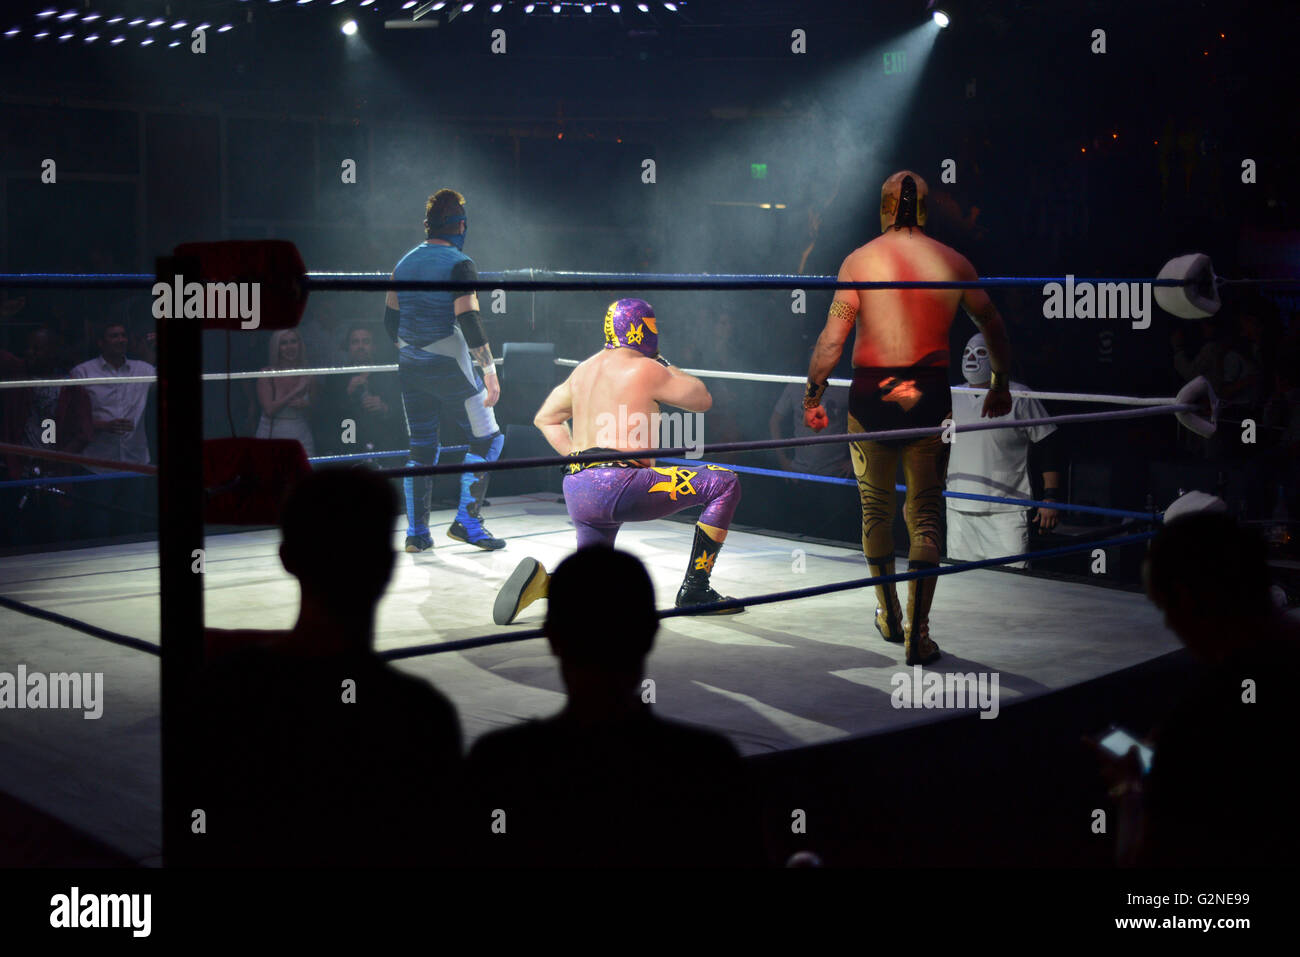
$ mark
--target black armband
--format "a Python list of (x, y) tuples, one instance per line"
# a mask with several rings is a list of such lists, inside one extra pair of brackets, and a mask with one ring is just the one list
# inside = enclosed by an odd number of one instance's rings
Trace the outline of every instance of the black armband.
[(481, 324), (480, 314), (478, 310), (470, 310), (455, 316), (469, 349), (475, 349), (486, 344), (487, 340)]
[[(474, 349), (488, 343), (482, 327), (479, 310), (470, 310), (455, 316), (469, 348)], [(464, 259), (453, 266), (450, 278), (455, 281), (473, 282), (478, 280), (476, 268), (472, 260)], [(470, 293), (461, 292), (451, 294), (457, 299)]]
[(1039, 473), (1064, 471), (1065, 466), (1063, 444), (1061, 431), (1057, 429), (1031, 446), (1036, 467)]
[(384, 326), (390, 339), (396, 344), (398, 337), (399, 320), (400, 316), (399, 310), (386, 306), (384, 317)]

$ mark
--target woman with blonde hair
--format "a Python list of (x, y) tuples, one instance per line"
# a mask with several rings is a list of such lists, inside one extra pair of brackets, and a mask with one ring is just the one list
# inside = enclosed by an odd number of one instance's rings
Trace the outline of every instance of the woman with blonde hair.
[[(314, 442), (308, 417), (316, 392), (315, 382), (311, 376), (285, 376), (257, 380), (257, 391), (261, 414), (256, 434), (258, 438), (296, 439), (301, 443), (309, 457), (315, 454)], [(305, 368), (304, 348), (301, 337), (295, 329), (281, 329), (272, 334), (269, 350), (270, 365), (264, 371)]]

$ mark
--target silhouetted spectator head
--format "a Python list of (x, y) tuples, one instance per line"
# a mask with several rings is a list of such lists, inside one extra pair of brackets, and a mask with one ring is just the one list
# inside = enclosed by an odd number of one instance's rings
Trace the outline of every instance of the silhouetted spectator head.
[(301, 337), (296, 329), (281, 329), (272, 334), (269, 345), (269, 355), (270, 367), (278, 369), (305, 367), (305, 351)]
[(373, 363), (374, 353), (374, 343), (372, 331), (367, 326), (356, 324), (349, 328), (344, 343), (344, 347), (350, 362), (359, 365), (367, 365)]
[(387, 586), (395, 561), (392, 531), (397, 502), (388, 480), (362, 469), (324, 469), (313, 473), (294, 488), (282, 511), (280, 557), (285, 568), (301, 582), (304, 604), (310, 602), (336, 610), (342, 615), (370, 613)]
[(28, 334), (26, 342), (25, 357), (29, 372), (39, 374), (53, 370), (55, 363), (55, 346), (54, 339), (49, 329), (45, 327), (38, 327), (31, 330)]
[(97, 343), (104, 358), (112, 362), (120, 363), (125, 357), (129, 341), (128, 332), (125, 324), (118, 322), (110, 322), (97, 329), (96, 337)]
[(544, 628), (553, 652), (566, 668), (640, 674), (644, 660), (651, 649), (658, 626), (653, 586), (642, 563), (630, 554), (604, 546), (591, 546), (578, 551), (560, 564), (551, 577), (548, 590), (548, 609)]
[(823, 867), (823, 863), (819, 855), (814, 852), (806, 850), (801, 850), (793, 854), (786, 862), (786, 868), (819, 868)]
[(155, 327), (141, 325), (135, 329), (131, 343), (131, 351), (142, 360), (153, 365), (157, 365), (157, 336)]
[(1268, 568), (1266, 545), (1260, 537), (1225, 513), (1201, 513), (1179, 518), (1163, 527), (1152, 543), (1143, 571), (1150, 599), (1164, 612), (1167, 626), (1177, 634), (1194, 654), (1213, 661), (1264, 636), (1259, 625), (1275, 613)]

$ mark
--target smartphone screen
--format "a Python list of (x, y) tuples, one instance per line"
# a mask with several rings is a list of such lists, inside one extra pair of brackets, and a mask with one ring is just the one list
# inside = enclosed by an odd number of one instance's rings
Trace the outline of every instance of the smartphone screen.
[(1150, 771), (1153, 755), (1153, 750), (1140, 742), (1128, 732), (1120, 728), (1111, 728), (1102, 737), (1099, 742), (1100, 746), (1117, 757), (1124, 757), (1132, 747), (1137, 746), (1139, 750), (1140, 766), (1144, 774)]

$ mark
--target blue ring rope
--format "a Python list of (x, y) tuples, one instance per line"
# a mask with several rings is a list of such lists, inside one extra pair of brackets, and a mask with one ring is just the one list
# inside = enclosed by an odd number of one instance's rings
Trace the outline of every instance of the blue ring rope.
[[(1049, 508), (1061, 511), (1076, 511), (1115, 517), (1155, 521), (1163, 512), (1143, 512), (1038, 500), (1013, 498), (970, 493), (954, 492), (945, 490), (943, 496), (950, 498), (1031, 507)], [(722, 463), (713, 463), (695, 459), (662, 458), (657, 461), (689, 467), (714, 465), (738, 473), (797, 479), (801, 480), (846, 486), (857, 487), (857, 480), (853, 479)], [(906, 485), (895, 486), (896, 491), (907, 492)]]
[[(841, 281), (835, 276), (773, 274), (609, 273), (524, 269), (481, 273), (477, 281), (394, 280), (389, 274), (309, 272), (303, 278), (307, 291), (481, 291), (499, 289), (506, 291), (604, 291), (624, 289), (667, 290), (846, 289), (973, 289), (997, 287), (1040, 286), (1050, 283), (1137, 283), (1168, 287), (1185, 287), (1190, 281), (1177, 279), (1064, 276), (1019, 277), (988, 277), (966, 281)], [(160, 278), (151, 273), (22, 273), (0, 273), (0, 285), (21, 288), (55, 287), (63, 288), (151, 289)], [(1235, 283), (1292, 287), (1300, 287), (1300, 278), (1236, 279)]]

